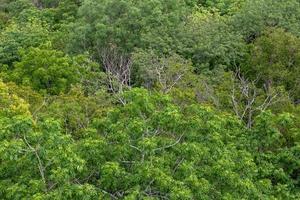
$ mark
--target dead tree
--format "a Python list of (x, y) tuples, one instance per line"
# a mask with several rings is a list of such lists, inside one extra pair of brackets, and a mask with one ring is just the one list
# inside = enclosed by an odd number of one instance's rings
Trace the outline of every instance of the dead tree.
[(191, 68), (191, 64), (187, 61), (183, 60), (179, 57), (175, 55), (172, 56), (167, 58), (158, 58), (154, 61), (152, 61), (152, 64), (154, 68), (155, 78), (156, 76), (157, 81), (160, 86), (163, 93), (168, 93), (176, 86), (181, 82), (183, 78), (189, 74), (191, 74), (192, 69)]
[(270, 89), (266, 91), (262, 100), (257, 99), (260, 97), (259, 90), (256, 85), (258, 78), (254, 81), (250, 81), (243, 77), (240, 71), (241, 70), (237, 70), (235, 74), (232, 78), (232, 89), (231, 100), (233, 109), (237, 117), (241, 120), (246, 122), (248, 128), (251, 128), (253, 123), (253, 117), (255, 113), (263, 112), (263, 111), (267, 110), (270, 106), (275, 104), (282, 100), (282, 95), (278, 92)]
[(113, 93), (119, 96), (119, 100), (124, 104), (124, 100), (120, 97), (124, 90), (130, 88), (131, 84), (131, 69), (132, 65), (131, 58), (119, 52), (116, 48), (112, 47), (108, 48), (107, 48), (100, 51), (103, 67), (106, 73), (107, 77), (108, 90)]
[(43, 3), (39, 0), (32, 0), (32, 2), (36, 8), (41, 9), (43, 9)]

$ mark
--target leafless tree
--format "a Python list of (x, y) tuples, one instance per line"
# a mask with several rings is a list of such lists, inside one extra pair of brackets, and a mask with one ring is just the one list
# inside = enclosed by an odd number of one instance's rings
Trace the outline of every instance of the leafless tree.
[[(117, 95), (121, 95), (126, 88), (130, 88), (131, 84), (131, 69), (132, 65), (131, 58), (128, 56), (121, 53), (114, 47), (108, 47), (110, 48), (103, 49), (100, 51), (103, 67), (106, 73), (108, 82), (108, 89), (113, 93)], [(119, 100), (124, 104), (124, 100), (120, 97), (119, 96)]]
[(32, 3), (39, 9), (43, 9), (43, 5), (41, 1), (39, 0), (32, 0)]
[(232, 78), (232, 87), (231, 100), (233, 109), (237, 117), (241, 120), (246, 122), (248, 128), (251, 128), (253, 123), (253, 115), (258, 112), (262, 112), (268, 109), (272, 105), (282, 100), (282, 95), (277, 91), (272, 90), (269, 88), (265, 91), (265, 95), (262, 101), (258, 90), (256, 86), (258, 78), (254, 81), (250, 81), (243, 77), (239, 69), (238, 69)]
[(176, 55), (174, 55), (168, 58), (157, 58), (157, 60), (152, 62), (157, 79), (157, 81), (161, 88), (164, 93), (169, 93), (175, 86), (179, 84), (185, 76), (191, 72), (191, 64), (187, 61), (182, 59)]
[(164, 93), (169, 93), (175, 85), (177, 85), (178, 81), (179, 83), (180, 81), (186, 73), (187, 70), (181, 71), (180, 71), (169, 79), (168, 80), (167, 73), (163, 73), (164, 69), (164, 66), (160, 66), (162, 67), (157, 67), (156, 70), (157, 75), (159, 84), (160, 84)]

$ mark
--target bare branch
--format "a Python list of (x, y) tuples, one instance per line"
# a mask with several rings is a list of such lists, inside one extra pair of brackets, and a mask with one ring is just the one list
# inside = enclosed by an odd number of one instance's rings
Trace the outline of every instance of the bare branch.
[(45, 172), (44, 174), (45, 167), (44, 169), (43, 164), (38, 153), (36, 149), (31, 146), (28, 142), (25, 135), (24, 134), (23, 140), (24, 138), (24, 141), (29, 148), (33, 151), (38, 161), (38, 166), (39, 170), (42, 180), (46, 186)]
[(165, 149), (170, 148), (178, 144), (181, 140), (184, 135), (183, 133), (177, 140), (177, 141), (169, 145), (161, 147), (154, 149), (153, 150), (153, 151), (157, 151)]
[(107, 76), (108, 83), (108, 88), (112, 93), (116, 94), (122, 104), (123, 104), (127, 103), (122, 99), (121, 95), (126, 88), (130, 88), (131, 84), (131, 72), (132, 62), (130, 57), (119, 52), (116, 47), (112, 46), (105, 49), (100, 49), (102, 50), (97, 49), (100, 56), (102, 60), (102, 64)]
[(232, 106), (235, 113), (238, 118), (246, 122), (248, 128), (251, 128), (252, 124), (252, 117), (255, 111), (264, 111), (274, 104), (280, 101), (280, 97), (279, 93), (273, 93), (275, 92), (270, 93), (270, 87), (266, 91), (266, 96), (263, 102), (259, 105), (258, 98), (258, 89), (256, 88), (256, 84), (259, 80), (258, 76), (254, 81), (249, 81), (243, 77), (239, 69), (237, 69), (234, 77), (232, 77), (232, 92), (231, 96)]

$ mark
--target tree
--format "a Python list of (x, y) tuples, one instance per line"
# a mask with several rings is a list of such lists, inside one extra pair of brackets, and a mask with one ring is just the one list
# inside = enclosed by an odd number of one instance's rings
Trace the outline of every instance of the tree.
[(0, 151), (0, 198), (9, 200), (28, 199), (73, 199), (77, 200), (110, 199), (116, 200), (157, 199), (184, 200), (201, 199), (272, 199), (300, 199), (300, 130), (299, 29), (300, 10), (298, 0), (146, 0), (0, 0)]
[(6, 85), (0, 82), (0, 142), (1, 146), (0, 150), (1, 154), (0, 159), (1, 165), (0, 169), (1, 173), (0, 178), (0, 193), (2, 198), (9, 199), (34, 198), (50, 199), (57, 198), (76, 198), (80, 199), (84, 197), (94, 198), (100, 194), (95, 193), (95, 188), (89, 185), (72, 184), (72, 179), (74, 179), (77, 173), (83, 170), (84, 166), (84, 161), (76, 154), (75, 145), (70, 136), (62, 133), (58, 122), (49, 119), (43, 122), (35, 122), (32, 117), (28, 109), (28, 104), (23, 100), (14, 94), (9, 93)]
[(298, 75), (300, 72), (299, 61), (300, 63), (300, 40), (296, 37), (289, 33), (288, 33), (281, 29), (269, 29), (251, 45), (251, 52), (249, 58), (249, 63), (242, 69), (253, 79), (255, 79), (255, 75), (259, 77), (259, 85), (267, 91), (274, 86), (284, 86), (286, 90), (290, 93), (292, 98), (296, 100), (300, 98), (300, 93), (299, 89), (300, 83), (300, 79)]
[(227, 14), (231, 15), (238, 11), (241, 7), (245, 1), (246, 0), (201, 0), (199, 1), (202, 5), (213, 8), (214, 9), (218, 9), (222, 15), (227, 15)]
[(74, 25), (73, 38), (70, 49), (72, 51), (79, 52), (83, 50), (86, 51), (93, 51), (98, 59), (101, 58), (102, 49), (105, 49), (111, 46), (116, 46), (122, 53), (129, 54), (137, 47), (145, 49), (151, 47), (160, 52), (166, 53), (172, 49), (176, 49), (176, 32), (178, 25), (182, 23), (185, 15), (190, 8), (184, 0), (174, 0), (162, 1), (158, 0), (152, 1), (142, 1), (138, 2), (130, 0), (126, 1), (104, 0), (106, 1), (95, 1), (85, 0), (79, 10), (80, 20)]
[(299, 164), (299, 121), (290, 114), (286, 113), (276, 116), (275, 116), (269, 112), (265, 112), (256, 118), (253, 131), (249, 136), (250, 145), (249, 147), (253, 153), (256, 162), (258, 166), (259, 177), (263, 179), (268, 179), (272, 180), (272, 184), (276, 192), (275, 193), (278, 198), (295, 199), (299, 198), (299, 171), (296, 166)]
[(232, 108), (237, 117), (239, 117), (241, 121), (245, 121), (248, 128), (252, 128), (254, 116), (272, 108), (274, 106), (284, 103), (289, 103), (288, 95), (285, 92), (285, 91), (279, 88), (270, 88), (264, 92), (263, 90), (256, 87), (256, 80), (252, 81), (245, 79), (239, 69), (233, 78), (232, 83), (231, 100), (232, 104)]
[(251, 42), (257, 37), (268, 27), (275, 27), (282, 28), (298, 36), (300, 28), (297, 22), (300, 16), (299, 2), (296, 0), (285, 1), (283, 0), (249, 0), (244, 3), (242, 7), (237, 14), (233, 16), (232, 25), (235, 27), (236, 31), (242, 34), (247, 42)]
[(150, 89), (152, 88), (156, 88), (161, 91), (165, 93), (169, 93), (173, 88), (178, 87), (188, 81), (189, 78), (192, 78), (193, 74), (193, 67), (191, 63), (183, 58), (176, 54), (171, 55), (167, 57), (159, 57), (152, 51), (147, 52), (143, 51), (138, 51), (133, 55), (135, 82), (136, 85), (140, 85)]
[(234, 32), (234, 31), (228, 23), (228, 18), (225, 16), (220, 16), (219, 12), (201, 9), (196, 12), (192, 13), (187, 20), (186, 24), (182, 28), (181, 32), (182, 36), (182, 43), (179, 50), (180, 54), (187, 58), (191, 59), (196, 69), (197, 73), (203, 73), (204, 71), (211, 70), (215, 68), (224, 68), (231, 69), (239, 65), (243, 60), (243, 58), (246, 53), (245, 45), (240, 34)]
[(39, 104), (39, 109), (34, 109), (35, 117), (40, 120), (42, 119), (53, 118), (60, 122), (63, 132), (67, 133), (71, 135), (75, 138), (79, 138), (83, 136), (85, 131), (92, 123), (94, 118), (100, 117), (106, 113), (106, 111), (110, 109), (114, 100), (105, 90), (98, 90), (95, 95), (87, 96), (84, 94), (84, 90), (79, 86), (72, 88), (67, 94), (63, 94), (57, 97), (47, 97), (46, 101)]
[(243, 198), (247, 199), (274, 198), (282, 198), (295, 199), (299, 196), (297, 175), (299, 128), (291, 115), (286, 114), (276, 117), (268, 112), (261, 115), (255, 119), (253, 129), (247, 131), (239, 120), (226, 113), (221, 113), (207, 106), (195, 105), (186, 106), (181, 108), (173, 103), (171, 97), (155, 92), (149, 92), (144, 89), (134, 89), (124, 93), (127, 104), (113, 108), (105, 115), (95, 117), (92, 124), (82, 130), (80, 137), (73, 137), (62, 130), (59, 123), (52, 119), (44, 119), (40, 121), (34, 121), (24, 101), (14, 94), (9, 93), (7, 85), (0, 83), (0, 126), (1, 160), (0, 192), (1, 196), (7, 199), (36, 198), (49, 199), (90, 199), (101, 198), (114, 199), (147, 198), (200, 199)]
[(63, 52), (51, 49), (50, 46), (43, 46), (39, 48), (35, 48), (31, 47), (27, 51), (23, 50), (21, 52), (21, 57), (20, 61), (15, 63), (13, 71), (7, 71), (7, 79), (10, 80), (15, 81), (17, 84), (30, 86), (34, 89), (43, 93), (57, 94), (68, 91), (72, 84), (76, 83), (79, 77), (79, 72), (80, 68), (76, 66), (70, 57), (65, 56)]
[(21, 48), (36, 47), (45, 42), (49, 39), (49, 34), (47, 24), (37, 19), (33, 18), (26, 22), (21, 24), (13, 22), (8, 25), (0, 34), (0, 65), (6, 65), (10, 68), (12, 68), (12, 63), (20, 60), (19, 49)]

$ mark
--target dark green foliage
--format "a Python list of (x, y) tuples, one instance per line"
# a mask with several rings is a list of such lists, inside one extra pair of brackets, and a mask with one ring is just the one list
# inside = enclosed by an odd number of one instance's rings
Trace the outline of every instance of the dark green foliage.
[(95, 52), (95, 56), (101, 57), (101, 52), (111, 46), (115, 46), (121, 51), (127, 53), (131, 53), (135, 47), (144, 48), (152, 48), (159, 52), (167, 53), (168, 51), (176, 49), (177, 41), (176, 43), (177, 38), (176, 38), (179, 26), (183, 22), (184, 17), (187, 13), (187, 6), (185, 1), (181, 0), (172, 0), (162, 1), (158, 0), (150, 1), (134, 1), (130, 0), (126, 1), (116, 1), (112, 0), (98, 1), (85, 0), (79, 10), (79, 22), (75, 23), (74, 25), (71, 50), (76, 52), (84, 50), (87, 51), (87, 50)]
[(235, 16), (233, 18), (233, 26), (235, 26), (237, 31), (243, 34), (246, 41), (250, 42), (261, 34), (266, 27), (278, 27), (283, 28), (299, 36), (299, 23), (297, 22), (300, 18), (300, 6), (299, 1), (295, 0), (291, 0), (287, 1), (283, 0), (248, 0)]
[(182, 47), (179, 51), (185, 56), (189, 58), (193, 61), (195, 67), (198, 73), (216, 68), (220, 68), (227, 67), (232, 68), (236, 67), (246, 53), (245, 49), (245, 45), (240, 34), (234, 32), (227, 22), (229, 20), (225, 17), (220, 16), (218, 12), (212, 12), (205, 10), (199, 10), (201, 11), (194, 13), (196, 14), (191, 15), (187, 23), (183, 28), (183, 43)]
[(290, 93), (295, 100), (300, 98), (300, 53), (300, 39), (297, 37), (280, 29), (271, 29), (267, 31), (251, 45), (251, 51), (249, 59), (249, 64), (244, 67), (245, 72), (249, 74), (253, 79), (258, 78), (260, 84), (265, 86), (267, 90), (271, 87), (281, 85), (285, 87)]

